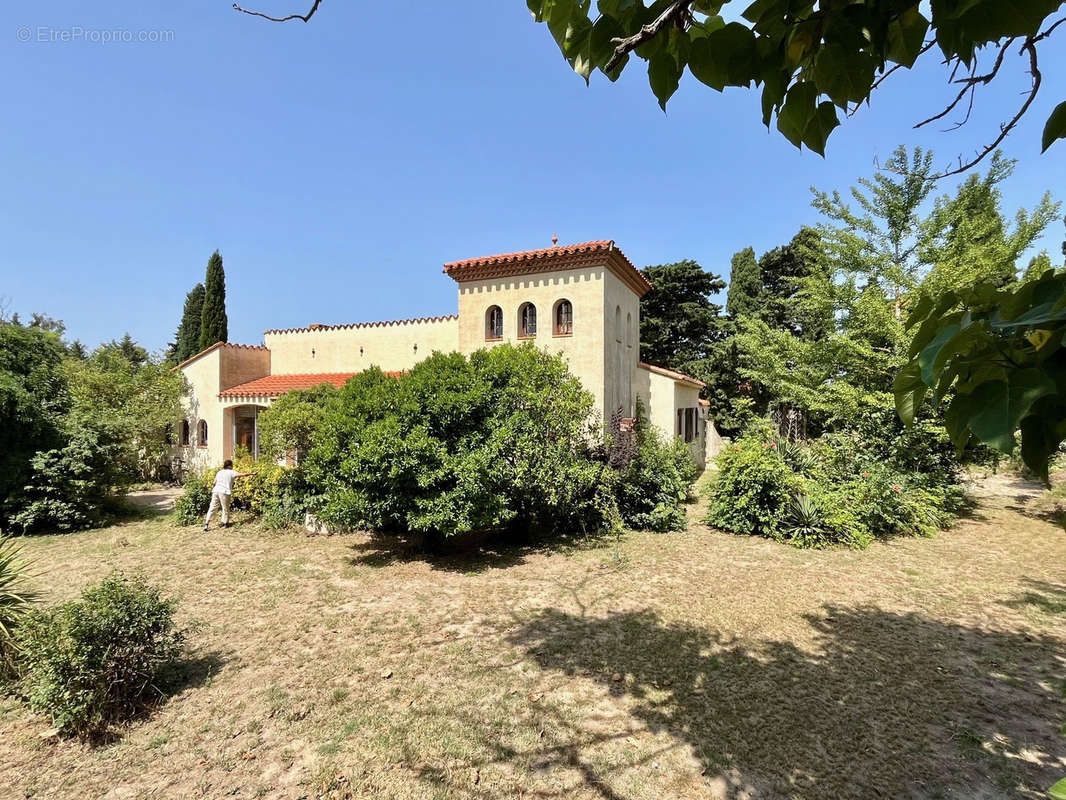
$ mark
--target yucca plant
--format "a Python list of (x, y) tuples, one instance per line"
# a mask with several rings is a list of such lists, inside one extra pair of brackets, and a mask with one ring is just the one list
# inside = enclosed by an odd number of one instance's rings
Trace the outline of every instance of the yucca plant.
[(805, 545), (811, 545), (817, 543), (823, 538), (825, 531), (825, 522), (821, 512), (810, 495), (801, 493), (796, 495), (793, 499), (786, 514), (784, 528), (787, 532), (787, 537)]
[(10, 537), (0, 537), (0, 679), (15, 672), (17, 651), (16, 629), (28, 613), (37, 596), (26, 586), (31, 564), (21, 556), (21, 546), (16, 544)]

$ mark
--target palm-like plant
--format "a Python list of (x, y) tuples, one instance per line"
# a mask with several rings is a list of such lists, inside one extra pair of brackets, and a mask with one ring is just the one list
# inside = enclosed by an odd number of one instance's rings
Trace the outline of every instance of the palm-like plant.
[(17, 627), (29, 612), (31, 604), (38, 598), (26, 585), (31, 564), (21, 556), (21, 547), (8, 537), (0, 537), (0, 676), (13, 673), (17, 649), (15, 634)]

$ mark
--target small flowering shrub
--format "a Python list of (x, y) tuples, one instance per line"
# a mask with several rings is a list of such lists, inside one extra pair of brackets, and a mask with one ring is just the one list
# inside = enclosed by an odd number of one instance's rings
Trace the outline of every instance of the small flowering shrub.
[(910, 467), (919, 461), (929, 472), (909, 471), (893, 456), (893, 446), (870, 447), (861, 431), (829, 434), (809, 444), (787, 443), (774, 438), (773, 431), (757, 423), (718, 457), (719, 476), (709, 487), (708, 524), (731, 532), (763, 535), (801, 547), (840, 545), (862, 549), (876, 537), (931, 535), (950, 524), (966, 500), (956, 481), (955, 465), (934, 446), (923, 456), (906, 455)]
[[(239, 472), (251, 472), (250, 476), (238, 479), (234, 483), (230, 510), (244, 510), (261, 519), (268, 528), (280, 528), (301, 521), (311, 502), (308, 485), (302, 469), (285, 467), (268, 460), (253, 461), (247, 453), (239, 453), (233, 467)], [(201, 523), (208, 508), (215, 477), (220, 467), (190, 477), (185, 481), (184, 492), (175, 503), (175, 518), (180, 525), (191, 525)]]

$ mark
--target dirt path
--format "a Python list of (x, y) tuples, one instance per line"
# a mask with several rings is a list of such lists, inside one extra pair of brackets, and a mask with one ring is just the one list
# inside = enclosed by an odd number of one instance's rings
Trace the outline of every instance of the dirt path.
[(173, 511), (177, 499), (183, 492), (181, 487), (159, 487), (148, 490), (131, 492), (126, 495), (126, 499), (136, 506), (149, 510), (164, 513)]

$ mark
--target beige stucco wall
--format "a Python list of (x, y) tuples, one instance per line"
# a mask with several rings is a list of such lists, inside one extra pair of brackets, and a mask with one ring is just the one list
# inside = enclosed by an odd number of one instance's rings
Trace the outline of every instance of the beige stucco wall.
[(604, 278), (603, 315), (605, 321), (603, 358), (604, 382), (604, 409), (608, 416), (620, 408), (624, 417), (632, 417), (635, 412), (634, 399), (634, 372), (639, 362), (639, 299), (636, 294), (609, 270)]
[[(699, 408), (699, 388), (693, 385), (677, 381), (670, 377), (656, 373), (642, 367), (637, 367), (633, 374), (634, 401), (639, 398), (647, 413), (649, 421), (657, 427), (666, 441), (676, 438), (677, 410), (685, 408)], [(699, 434), (696, 439), (689, 444), (693, 457), (700, 467), (705, 466), (706, 456), (705, 436), (707, 428), (701, 423)], [(703, 413), (697, 413), (697, 418), (703, 420)]]
[[(272, 354), (267, 349), (224, 346), (207, 353), (181, 368), (190, 389), (189, 393), (183, 400), (183, 406), (190, 425), (190, 446), (181, 446), (181, 420), (177, 424), (175, 438), (175, 452), (182, 460), (186, 470), (199, 471), (221, 464), (224, 459), (232, 455), (232, 427), (224, 408), (227, 404), (218, 398), (219, 393), (229, 388), (270, 374)], [(208, 439), (206, 447), (200, 444), (198, 436), (200, 419), (206, 421), (208, 426)]]
[[(180, 420), (176, 429), (175, 442), (185, 469), (199, 472), (210, 464), (220, 462), (222, 455), (222, 444), (221, 405), (218, 401), (221, 357), (221, 350), (215, 350), (181, 368), (191, 391), (183, 400), (185, 414), (190, 426), (190, 446), (181, 446), (181, 427)], [(202, 419), (208, 423), (208, 446), (203, 448), (198, 441), (198, 422)]]
[[(604, 367), (603, 363), (605, 267), (590, 267), (570, 270), (504, 278), (469, 281), (459, 283), (459, 310), (458, 333), (459, 351), (465, 354), (504, 342), (519, 343), (519, 307), (526, 302), (532, 302), (537, 308), (538, 333), (531, 341), (547, 351), (564, 357), (571, 371), (594, 396), (598, 413), (604, 409)], [(573, 334), (569, 336), (553, 336), (553, 316), (556, 303), (563, 299), (570, 300), (573, 310)], [(487, 311), (493, 305), (501, 306), (504, 316), (503, 340), (486, 341)]]
[(376, 366), (385, 371), (406, 371), (435, 351), (454, 352), (459, 346), (459, 321), (454, 316), (430, 320), (414, 320), (322, 328), (314, 330), (272, 331), (265, 334), (265, 343), (271, 353), (271, 374), (291, 374), (357, 372)]

